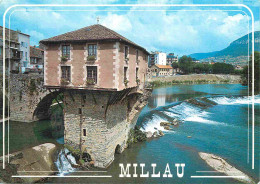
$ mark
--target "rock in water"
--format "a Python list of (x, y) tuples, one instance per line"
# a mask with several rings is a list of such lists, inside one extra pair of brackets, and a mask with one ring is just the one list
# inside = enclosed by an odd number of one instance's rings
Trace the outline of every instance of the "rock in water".
[(158, 137), (158, 132), (156, 130), (153, 134), (153, 137)]
[(175, 126), (179, 124), (179, 120), (178, 119), (174, 119), (172, 122), (172, 126), (173, 125)]
[(146, 131), (146, 136), (147, 138), (151, 138), (153, 135), (154, 134), (150, 131), (148, 131), (147, 133)]
[(160, 126), (168, 126), (172, 123), (166, 122), (162, 122), (161, 121)]
[(164, 133), (160, 130), (159, 129), (159, 134), (160, 136), (164, 136)]
[(165, 131), (166, 130), (170, 130), (170, 126), (164, 126)]
[(206, 153), (200, 152), (199, 151), (199, 155), (205, 162), (206, 160), (206, 163), (217, 171), (221, 173), (223, 173), (229, 176), (243, 176), (240, 178), (233, 178), (235, 179), (245, 183), (251, 184), (255, 184), (255, 183), (252, 178), (251, 178), (244, 173), (227, 163), (225, 160), (220, 157), (213, 154)]

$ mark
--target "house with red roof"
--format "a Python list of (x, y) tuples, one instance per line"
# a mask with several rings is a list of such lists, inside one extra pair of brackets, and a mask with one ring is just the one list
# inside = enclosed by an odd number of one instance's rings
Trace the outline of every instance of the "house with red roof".
[(173, 69), (170, 65), (161, 65), (155, 64), (157, 65), (153, 65), (150, 69), (149, 68), (150, 72), (151, 77), (168, 76), (174, 75), (173, 74), (174, 70)]
[(123, 36), (108, 28), (99, 24), (86, 27), (71, 32), (65, 33), (39, 42), (45, 46), (44, 71), (45, 86), (48, 88), (62, 88), (85, 89), (106, 90), (119, 91), (128, 88), (138, 87), (142, 88), (146, 77), (146, 70), (148, 66), (148, 53), (146, 49), (131, 41)]

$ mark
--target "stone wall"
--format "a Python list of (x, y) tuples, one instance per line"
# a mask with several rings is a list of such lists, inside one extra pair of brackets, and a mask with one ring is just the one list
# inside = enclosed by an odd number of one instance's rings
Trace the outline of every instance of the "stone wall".
[[(70, 91), (66, 91), (64, 94), (64, 121), (65, 131), (64, 136), (65, 140), (65, 144), (72, 146), (75, 149), (80, 149), (80, 144), (83, 151), (88, 153), (94, 161), (96, 167), (106, 168), (113, 160), (116, 148), (117, 146), (119, 148), (119, 152), (121, 152), (127, 147), (126, 143), (128, 138), (129, 129), (136, 123), (137, 118), (135, 115), (139, 113), (146, 103), (146, 100), (141, 98), (145, 95), (132, 94), (130, 99), (126, 95), (114, 101), (110, 101), (116, 96), (119, 95), (119, 92), (104, 92), (86, 91), (82, 92)], [(83, 135), (84, 128), (86, 131), (86, 136)]]
[[(44, 108), (45, 105), (48, 106), (51, 100), (46, 98), (49, 93), (43, 86), (43, 75), (36, 75), (16, 74), (12, 74), (10, 77), (10, 120), (15, 121), (31, 122), (39, 119), (43, 119), (49, 117), (48, 107)], [(38, 106), (40, 102), (41, 107)], [(43, 101), (44, 97), (46, 100)]]

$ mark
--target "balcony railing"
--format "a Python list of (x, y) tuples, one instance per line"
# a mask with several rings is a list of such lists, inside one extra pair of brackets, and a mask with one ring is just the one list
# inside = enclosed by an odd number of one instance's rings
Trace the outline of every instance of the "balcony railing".
[(21, 54), (21, 52), (16, 50), (14, 50), (6, 49), (6, 57), (7, 59), (11, 58), (9, 59), (13, 59), (17, 60), (22, 59)]

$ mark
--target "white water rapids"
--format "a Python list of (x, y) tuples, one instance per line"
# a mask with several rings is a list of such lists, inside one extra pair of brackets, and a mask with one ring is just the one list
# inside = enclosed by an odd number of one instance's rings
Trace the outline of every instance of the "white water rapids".
[[(159, 109), (159, 112), (165, 114), (166, 117), (175, 118), (176, 118), (182, 121), (192, 121), (194, 122), (214, 125), (220, 125), (229, 126), (226, 124), (227, 123), (210, 120), (210, 115), (212, 114), (208, 112), (204, 109), (197, 106), (184, 101), (177, 105), (172, 106), (165, 109), (161, 111)], [(214, 97), (211, 97), (207, 99), (218, 104), (219, 105), (228, 105), (247, 104), (251, 105), (252, 103), (252, 97), (231, 97), (222, 96), (218, 96)], [(160, 126), (160, 122), (164, 122), (168, 119), (156, 113), (154, 113), (150, 118), (145, 120), (142, 124), (142, 126), (141, 130), (145, 132), (151, 131), (152, 133), (158, 130), (166, 131), (162, 128), (164, 127)], [(260, 101), (260, 96), (258, 95), (254, 97), (254, 103), (259, 105)]]
[(77, 165), (75, 158), (70, 154), (68, 149), (65, 148), (61, 150), (60, 151), (58, 155), (57, 162), (56, 160), (55, 164), (58, 169), (59, 173), (58, 175), (62, 176), (64, 175), (75, 171), (75, 168), (70, 164), (72, 163), (73, 165)]

